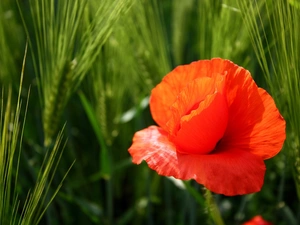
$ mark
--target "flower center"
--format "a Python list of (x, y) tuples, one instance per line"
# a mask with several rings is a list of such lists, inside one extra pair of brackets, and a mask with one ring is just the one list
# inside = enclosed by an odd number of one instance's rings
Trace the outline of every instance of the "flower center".
[(180, 127), (176, 135), (172, 137), (172, 141), (174, 141), (178, 152), (185, 154), (207, 154), (213, 151), (218, 143), (222, 138), (224, 134), (227, 127), (228, 119), (228, 111), (227, 100), (222, 94), (218, 93), (213, 93), (215, 94), (208, 95), (203, 101), (198, 104), (198, 107), (196, 107), (197, 103), (191, 108), (190, 113), (182, 117), (180, 123)]
[(197, 109), (199, 106), (200, 102), (196, 103), (184, 114), (187, 115), (191, 114), (192, 111)]

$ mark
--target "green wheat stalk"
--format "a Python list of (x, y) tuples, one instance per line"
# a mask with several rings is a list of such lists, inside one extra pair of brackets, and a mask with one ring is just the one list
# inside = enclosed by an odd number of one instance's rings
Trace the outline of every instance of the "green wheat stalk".
[[(12, 102), (12, 89), (11, 85), (8, 86), (8, 90), (2, 89), (1, 109), (0, 118), (0, 163), (0, 220), (1, 224), (12, 224), (16, 221), (17, 213), (17, 209), (19, 204), (16, 198), (16, 186), (13, 186), (13, 178), (15, 174), (15, 185), (17, 180), (19, 167), (15, 171), (15, 161), (16, 159), (19, 166), (20, 154), (17, 155), (17, 146), (19, 141), (22, 142), (22, 136), (24, 128), (24, 124), (22, 128), (19, 120), (21, 109), (21, 94), (24, 68), (25, 64), (27, 50), (27, 46), (26, 46), (22, 69), (19, 91), (16, 108), (13, 107)], [(28, 105), (28, 101), (27, 103), (25, 113), (25, 119)], [(4, 99), (6, 95), (7, 96), (5, 101)], [(21, 143), (19, 147), (21, 148)], [(13, 172), (16, 171), (16, 174)]]
[[(44, 145), (49, 146), (59, 127), (64, 108), (73, 92), (77, 89), (81, 82), (87, 74), (99, 53), (102, 46), (111, 33), (114, 24), (130, 7), (132, 0), (106, 1), (88, 1), (84, 0), (64, 1), (44, 0), (46, 1), (29, 0), (32, 21), (26, 21), (24, 15), (23, 18), (33, 51), (35, 70), (38, 78), (40, 99), (43, 109)], [(32, 22), (34, 35), (35, 36), (31, 37), (30, 28)], [(20, 8), (21, 13), (23, 8)]]
[[(59, 135), (53, 147), (48, 152), (44, 159), (43, 165), (40, 169), (33, 191), (29, 191), (25, 203), (19, 202), (16, 189), (18, 182), (20, 160), (23, 135), (28, 105), (28, 100), (26, 104), (24, 122), (20, 123), (20, 117), (22, 101), (21, 96), (25, 63), (26, 59), (27, 45), (23, 62), (18, 95), (17, 100), (16, 107), (13, 106), (12, 99), (13, 95), (11, 86), (8, 86), (7, 90), (3, 88), (2, 92), (0, 120), (0, 201), (0, 224), (9, 224), (13, 225), (17, 224), (22, 225), (27, 225), (38, 224), (48, 207), (58, 192), (66, 175), (69, 171), (68, 170), (59, 185), (52, 194), (48, 194), (48, 192), (63, 151), (61, 151), (62, 131)], [(28, 96), (31, 94), (28, 91)], [(18, 214), (20, 210), (22, 213)]]

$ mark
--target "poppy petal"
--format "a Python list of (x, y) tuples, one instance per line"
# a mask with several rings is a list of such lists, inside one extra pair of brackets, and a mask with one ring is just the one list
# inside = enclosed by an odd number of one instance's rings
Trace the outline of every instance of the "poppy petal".
[(248, 71), (240, 67), (236, 67), (235, 70), (231, 70), (226, 77), (226, 93), (229, 111), (229, 118), (228, 125), (220, 146), (242, 149), (249, 151), (265, 159), (273, 157), (281, 150), (285, 137), (285, 122), (277, 109), (273, 99), (265, 90), (258, 88)]
[(264, 220), (262, 216), (259, 215), (252, 218), (252, 219), (242, 224), (243, 225), (272, 225), (272, 223), (265, 220)]
[(254, 126), (252, 131), (250, 135), (250, 139), (249, 146), (252, 153), (260, 156), (264, 159), (268, 159), (275, 156), (281, 150), (286, 137), (285, 128), (286, 124), (284, 119), (279, 112), (272, 97), (263, 89), (259, 89), (259, 93), (262, 99), (264, 107), (264, 112), (261, 120)]
[(175, 101), (178, 95), (186, 85), (197, 78), (202, 77), (212, 77), (217, 74), (218, 75), (225, 75), (227, 70), (227, 66), (229, 68), (234, 64), (227, 60), (216, 58), (211, 60), (200, 60), (192, 63), (188, 65), (182, 65), (177, 67), (172, 71), (166, 75), (160, 83), (152, 90), (150, 100), (150, 107), (151, 113), (153, 118), (160, 127), (164, 128), (171, 115), (170, 108)]
[(228, 112), (227, 103), (225, 98), (221, 93), (217, 93), (212, 95), (207, 96), (205, 100), (200, 103), (199, 107), (190, 114), (185, 116), (181, 118), (181, 127), (177, 133), (177, 135), (172, 139), (177, 147), (179, 152), (189, 154), (206, 154), (214, 150), (217, 143), (222, 137), (226, 129), (228, 118)]
[(201, 155), (183, 154), (177, 153), (179, 169), (180, 167), (180, 178), (185, 180), (188, 179), (195, 179), (198, 183), (202, 184), (211, 191), (219, 194), (223, 194), (228, 196), (248, 194), (260, 191), (263, 184), (265, 170), (265, 166), (263, 161), (260, 157), (243, 150), (233, 149), (228, 149), (225, 151), (218, 151), (211, 154)]
[(199, 107), (199, 105), (207, 96), (218, 92), (219, 93), (223, 94), (225, 86), (225, 76), (218, 75), (215, 78), (205, 77), (198, 78), (188, 84), (178, 95), (175, 101), (171, 106), (169, 110), (172, 112), (168, 121), (166, 124), (165, 129), (170, 135), (175, 135), (180, 127), (180, 122), (183, 117), (190, 114)]
[(129, 149), (129, 153), (131, 154), (133, 163), (140, 164), (144, 159), (150, 168), (154, 170), (159, 174), (165, 176), (171, 176), (178, 177), (179, 175), (177, 159), (176, 150), (174, 144), (170, 142), (168, 138), (168, 134), (162, 129), (156, 126), (151, 126), (147, 128), (140, 131), (136, 132), (133, 138), (133, 143)]

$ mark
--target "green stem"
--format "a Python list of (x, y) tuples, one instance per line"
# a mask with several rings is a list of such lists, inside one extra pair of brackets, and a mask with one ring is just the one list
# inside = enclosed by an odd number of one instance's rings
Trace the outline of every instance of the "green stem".
[(212, 220), (213, 220), (216, 225), (225, 225), (225, 223), (224, 223), (219, 210), (213, 197), (211, 193), (208, 189), (206, 189), (205, 198), (206, 196), (206, 201), (208, 209), (208, 211)]
[(202, 194), (198, 193), (200, 192), (196, 190), (190, 183), (190, 181), (184, 181), (184, 184), (186, 189), (189, 193), (190, 194), (191, 194), (201, 207), (205, 207), (205, 199), (204, 199)]

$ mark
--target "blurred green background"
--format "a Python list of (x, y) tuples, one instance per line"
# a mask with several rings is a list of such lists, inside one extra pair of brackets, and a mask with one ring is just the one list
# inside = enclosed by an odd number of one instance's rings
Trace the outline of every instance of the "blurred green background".
[(178, 65), (189, 63), (196, 60), (217, 57), (226, 58), (249, 70), (259, 86), (269, 91), (287, 122), (287, 139), (281, 154), (266, 162), (267, 168), (264, 185), (260, 193), (233, 197), (214, 195), (225, 223), (237, 225), (259, 214), (275, 224), (300, 225), (300, 160), (299, 156), (300, 112), (299, 64), (300, 54), (300, 0), (257, 1), (253, 0), (91, 0), (0, 0), (0, 85), (1, 90), (0, 159), (0, 224), (34, 224), (57, 225), (61, 224), (146, 225), (166, 224), (175, 225), (213, 224), (208, 215), (209, 208), (203, 202), (203, 187), (193, 181), (184, 184), (158, 175), (143, 163), (139, 166), (132, 164), (128, 150), (134, 133), (154, 123), (149, 112), (148, 99), (152, 88), (170, 71)]

